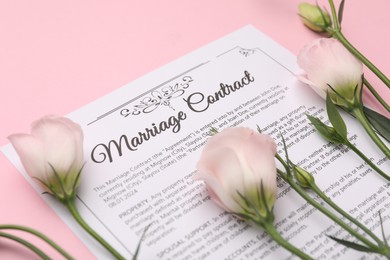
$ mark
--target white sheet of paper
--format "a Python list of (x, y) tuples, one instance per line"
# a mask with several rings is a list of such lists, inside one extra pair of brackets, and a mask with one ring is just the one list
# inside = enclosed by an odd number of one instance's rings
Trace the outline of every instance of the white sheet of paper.
[[(294, 74), (298, 73), (296, 57), (253, 27), (246, 27), (189, 54), (70, 114), (70, 118), (81, 124), (85, 135), (85, 165), (78, 194), (77, 206), (87, 221), (126, 257), (130, 258), (145, 227), (151, 224), (143, 242), (139, 259), (286, 259), (291, 255), (270, 240), (261, 229), (231, 217), (210, 200), (202, 182), (191, 180), (203, 145), (207, 142), (209, 127), (223, 128), (240, 125), (256, 129), (257, 125), (276, 139), (279, 151), (283, 154), (279, 131), (285, 136), (292, 161), (313, 172), (319, 186), (336, 202), (381, 236), (378, 213), (381, 209), (385, 230), (389, 230), (389, 185), (350, 151), (330, 145), (315, 132), (306, 118), (305, 112), (326, 119), (323, 101), (312, 90), (298, 82)], [(278, 230), (292, 243), (317, 259), (345, 258), (358, 259), (364, 255), (334, 243), (326, 235), (347, 238), (347, 233), (309, 206), (284, 184), (280, 180), (278, 197), (274, 211)], [(356, 144), (385, 171), (390, 172), (390, 163), (374, 147), (353, 119), (344, 113), (352, 141)], [(78, 226), (63, 206), (46, 195), (41, 195), (85, 243), (98, 258), (108, 258), (109, 254)], [(13, 148), (9, 144), (1, 149), (11, 161), (40, 193), (40, 188), (27, 176)]]

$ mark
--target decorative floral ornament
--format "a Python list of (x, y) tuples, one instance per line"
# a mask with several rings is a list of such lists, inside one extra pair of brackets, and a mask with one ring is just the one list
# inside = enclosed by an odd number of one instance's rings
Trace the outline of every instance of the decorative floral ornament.
[[(315, 40), (304, 47), (298, 55), (298, 64), (306, 73), (306, 77), (299, 77), (302, 81), (310, 85), (321, 97), (326, 98), (326, 91), (330, 93), (333, 100), (336, 104), (350, 109), (349, 103), (354, 102), (356, 95), (361, 87), (362, 81), (363, 67), (361, 62), (357, 59), (338, 41), (332, 38), (321, 38)], [(340, 95), (336, 95), (333, 90), (334, 90)]]
[(326, 10), (322, 9), (317, 5), (315, 5), (307, 3), (300, 3), (298, 6), (299, 11), (299, 15), (301, 18), (303, 23), (310, 29), (316, 32), (326, 32), (328, 27), (329, 29), (332, 25), (332, 21), (330, 17), (330, 15)]
[(24, 167), (29, 175), (33, 178), (37, 180), (44, 190), (54, 195), (60, 200), (64, 200), (75, 195), (75, 191), (79, 183), (79, 176), (84, 163), (83, 150), (83, 133), (80, 126), (67, 118), (55, 116), (46, 116), (37, 121), (32, 124), (31, 134), (14, 134), (8, 137), (19, 156)]

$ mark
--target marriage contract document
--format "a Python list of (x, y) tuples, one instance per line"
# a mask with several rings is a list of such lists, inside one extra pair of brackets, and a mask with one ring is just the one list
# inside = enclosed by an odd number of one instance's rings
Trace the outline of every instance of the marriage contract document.
[[(131, 258), (146, 227), (149, 226), (142, 243), (139, 259), (289, 259), (294, 257), (270, 239), (260, 228), (240, 220), (225, 212), (211, 200), (203, 183), (192, 179), (202, 148), (207, 141), (211, 127), (219, 129), (240, 126), (259, 128), (273, 137), (278, 145), (278, 152), (284, 156), (280, 134), (284, 135), (291, 160), (313, 174), (319, 186), (328, 196), (381, 237), (380, 210), (386, 235), (390, 235), (389, 211), (390, 206), (389, 185), (348, 148), (330, 144), (322, 138), (308, 121), (306, 113), (327, 120), (324, 102), (308, 87), (299, 82), (296, 77), (299, 72), (295, 56), (251, 26), (247, 26), (173, 62), (68, 115), (72, 119), (82, 126), (85, 136), (85, 163), (77, 196), (77, 206), (86, 220), (124, 256)], [(274, 210), (276, 227), (283, 237), (316, 259), (372, 259), (373, 256), (352, 250), (334, 242), (327, 235), (343, 239), (352, 239), (348, 234), (303, 200), (282, 180), (278, 180), (278, 194)], [(1, 149), (11, 161), (98, 258), (107, 259), (111, 256), (80, 228), (60, 204), (40, 189), (26, 174), (13, 148), (9, 144)], [(377, 151), (355, 120), (347, 114), (343, 114), (348, 126), (350, 141), (358, 146), (377, 166), (390, 173), (390, 161)]]

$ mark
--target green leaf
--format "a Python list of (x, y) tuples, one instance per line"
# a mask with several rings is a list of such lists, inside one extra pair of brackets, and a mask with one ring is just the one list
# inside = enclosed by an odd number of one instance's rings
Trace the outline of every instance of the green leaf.
[(287, 146), (283, 135), (280, 133), (281, 139), (282, 137), (283, 148), (285, 153), (287, 165), (291, 168), (289, 157), (288, 151), (287, 150)]
[(258, 134), (259, 132), (261, 135), (262, 132), (259, 125), (258, 124), (256, 125), (257, 127)]
[(253, 206), (251, 202), (242, 194), (237, 190), (238, 191), (236, 191), (239, 196), (244, 202), (246, 207), (249, 208), (253, 208)]
[(306, 115), (312, 124), (321, 135), (327, 140), (333, 143), (338, 144), (343, 144), (345, 143), (345, 139), (344, 139), (336, 132), (334, 128), (328, 126), (322, 122), (321, 121), (321, 120), (308, 114)]
[[(286, 164), (285, 168), (287, 172), (287, 175), (288, 177), (292, 177), (291, 170), (292, 169), (291, 162), (289, 158), (289, 156), (286, 143), (284, 137), (281, 133), (279, 133), (282, 139), (283, 147), (285, 154), (286, 160)], [(282, 160), (281, 157), (280, 160)]]
[(354, 95), (355, 103), (360, 105), (361, 107), (363, 104), (362, 100), (363, 90), (363, 82), (365, 81), (364, 74), (364, 72), (361, 76), (361, 83), (358, 83), (355, 87), (354, 91)]
[(143, 232), (143, 234), (142, 234), (137, 246), (136, 250), (133, 256), (132, 260), (136, 260), (138, 257), (138, 255), (140, 250), (141, 244), (146, 233), (149, 228), (150, 228), (151, 224), (147, 225)]
[(363, 107), (364, 114), (365, 114), (368, 120), (378, 133), (379, 134), (388, 141), (390, 142), (390, 119), (366, 107)]
[(389, 246), (387, 241), (383, 225), (383, 221), (381, 216), (381, 212), (382, 211), (378, 210), (378, 213), (380, 221), (381, 229), (383, 240), (386, 246)]
[[(252, 218), (250, 216), (243, 213), (233, 212), (235, 213), (231, 213), (245, 220), (249, 220)], [(256, 223), (259, 224), (261, 223)]]
[(340, 114), (336, 106), (332, 101), (330, 96), (328, 92), (326, 98), (326, 103), (327, 113), (330, 121), (332, 125), (338, 134), (346, 139), (347, 139), (347, 129), (345, 123)]
[(209, 131), (208, 130), (207, 135), (211, 137), (212, 136), (213, 136), (219, 133), (218, 129), (214, 127), (211, 127)]
[(338, 15), (338, 19), (340, 26), (342, 21), (343, 16), (344, 8), (345, 1), (343, 0), (342, 0), (339, 6)]
[(324, 23), (324, 25), (322, 26), (324, 30), (325, 30), (332, 25), (332, 21), (330, 19), (328, 20), (326, 16), (327, 14), (327, 12), (325, 8), (323, 10), (318, 4), (317, 2), (316, 5), (321, 15), (322, 20)]
[(266, 201), (266, 196), (264, 188), (263, 182), (261, 179), (260, 188), (260, 196), (261, 194), (260, 199), (261, 199), (266, 210), (266, 217), (271, 216), (272, 216), (272, 204), (270, 209), (270, 207), (269, 207), (267, 199)]
[(347, 247), (354, 249), (358, 251), (365, 252), (377, 253), (377, 252), (369, 248), (359, 244), (349, 241), (337, 238), (332, 236), (328, 236), (328, 237), (337, 242)]

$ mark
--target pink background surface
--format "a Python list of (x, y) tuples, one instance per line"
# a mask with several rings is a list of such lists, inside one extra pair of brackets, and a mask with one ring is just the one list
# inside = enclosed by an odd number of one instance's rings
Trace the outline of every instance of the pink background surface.
[[(248, 24), (252, 24), (295, 54), (309, 41), (319, 37), (304, 27), (297, 16), (297, 6), (300, 0), (219, 0), (207, 1), (203, 0), (127, 1), (54, 1), (49, 0), (23, 1), (11, 1), (1, 0), (0, 8), (0, 145), (6, 144), (8, 135), (17, 132), (29, 132), (30, 123), (41, 116), (48, 114), (64, 115), (189, 52)], [(94, 258), (80, 241), (49, 207), (45, 204), (5, 157), (0, 154), (0, 224), (11, 223), (25, 225), (38, 229), (59, 243), (78, 259)], [(390, 4), (389, 0), (363, 1), (354, 0), (346, 2), (343, 26), (343, 33), (386, 74), (390, 76), (389, 37), (390, 19), (388, 15)], [(0, 239), (0, 259), (34, 259), (35, 255), (26, 249), (8, 240)], [(390, 91), (368, 72), (366, 76), (382, 94), (386, 100), (390, 100)], [(42, 246), (41, 242), (28, 236), (23, 236)], [(49, 250), (52, 257), (60, 258), (55, 252)], [(320, 5), (327, 5), (327, 1), (319, 1)]]

